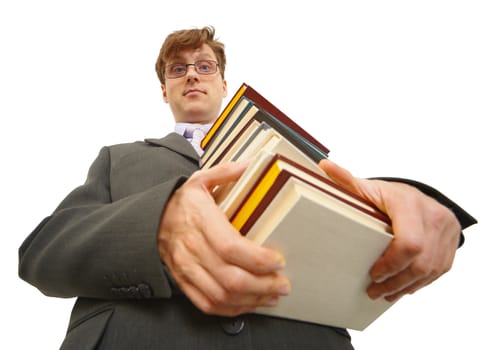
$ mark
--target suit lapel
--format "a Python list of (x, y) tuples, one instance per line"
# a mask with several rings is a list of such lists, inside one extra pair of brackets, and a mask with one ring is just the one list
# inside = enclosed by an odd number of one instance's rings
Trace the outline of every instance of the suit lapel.
[(182, 136), (178, 134), (173, 132), (164, 137), (159, 139), (153, 138), (148, 138), (143, 141), (151, 145), (167, 148), (175, 152), (199, 162), (200, 159), (198, 155), (191, 144)]

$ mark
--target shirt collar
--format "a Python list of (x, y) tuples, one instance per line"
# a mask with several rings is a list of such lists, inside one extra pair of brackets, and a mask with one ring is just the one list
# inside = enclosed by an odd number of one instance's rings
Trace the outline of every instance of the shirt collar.
[[(194, 123), (176, 123), (173, 131), (180, 135), (184, 135), (184, 133), (186, 129), (189, 125), (196, 124)], [(207, 124), (199, 124), (201, 129), (203, 130), (206, 135), (213, 123), (209, 123)]]

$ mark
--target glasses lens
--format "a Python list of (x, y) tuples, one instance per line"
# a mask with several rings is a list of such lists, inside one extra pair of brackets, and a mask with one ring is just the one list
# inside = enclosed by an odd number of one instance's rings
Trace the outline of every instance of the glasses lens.
[(166, 71), (166, 76), (169, 78), (173, 78), (180, 77), (186, 74), (186, 69), (187, 69), (185, 64), (170, 64), (172, 65), (168, 65)]
[(194, 66), (197, 73), (207, 75), (216, 73), (218, 65), (217, 61), (209, 60), (198, 60), (194, 64), (190, 64), (176, 63), (168, 65), (166, 68), (165, 74), (167, 78), (178, 78), (184, 76), (187, 72), (188, 66)]
[(210, 60), (202, 60), (195, 62), (195, 66), (198, 73), (203, 74), (212, 74), (216, 72), (217, 68), (217, 62)]

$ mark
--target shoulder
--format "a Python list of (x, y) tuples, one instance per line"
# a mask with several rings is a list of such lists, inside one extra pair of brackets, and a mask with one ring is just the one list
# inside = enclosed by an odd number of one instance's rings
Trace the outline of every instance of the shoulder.
[(108, 150), (113, 154), (127, 154), (135, 152), (147, 150), (156, 147), (172, 147), (181, 143), (181, 141), (183, 145), (185, 140), (181, 135), (174, 133), (170, 133), (165, 136), (161, 138), (148, 138), (131, 142), (119, 143), (103, 147)]
[(191, 163), (198, 160), (192, 147), (181, 135), (174, 133), (170, 133), (162, 138), (147, 138), (143, 140), (131, 142), (115, 144), (103, 147), (101, 153), (105, 153), (106, 158), (110, 163), (112, 168), (116, 168), (121, 165), (129, 166), (146, 162), (150, 163), (157, 162), (170, 163), (183, 161), (184, 162), (189, 160)]
[(105, 149), (109, 151), (112, 155), (115, 154), (128, 154), (139, 151), (147, 149), (149, 146), (146, 142), (142, 141), (133, 141), (135, 142), (130, 142), (114, 144), (108, 146), (102, 147)]

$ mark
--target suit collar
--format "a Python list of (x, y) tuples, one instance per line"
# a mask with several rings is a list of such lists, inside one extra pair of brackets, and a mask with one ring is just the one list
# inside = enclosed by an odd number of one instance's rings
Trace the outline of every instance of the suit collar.
[(155, 138), (148, 138), (144, 140), (147, 144), (167, 148), (186, 157), (190, 158), (198, 162), (200, 159), (198, 155), (191, 144), (182, 136), (174, 132), (172, 132), (162, 138), (157, 139)]

